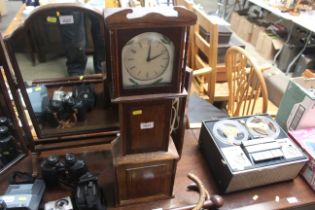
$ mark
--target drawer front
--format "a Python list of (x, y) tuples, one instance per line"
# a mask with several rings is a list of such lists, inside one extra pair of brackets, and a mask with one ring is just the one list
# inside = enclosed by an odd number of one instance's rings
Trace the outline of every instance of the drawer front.
[(171, 196), (172, 192), (173, 181), (174, 167), (174, 161), (173, 161), (155, 163), (151, 164), (132, 165), (128, 166), (123, 166), (117, 169), (118, 173), (117, 176), (118, 180), (119, 192), (119, 200), (139, 199), (147, 197), (166, 197)]

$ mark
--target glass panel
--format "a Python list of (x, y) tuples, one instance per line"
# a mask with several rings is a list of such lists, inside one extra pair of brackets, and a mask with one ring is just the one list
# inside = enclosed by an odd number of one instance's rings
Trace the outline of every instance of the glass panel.
[(35, 84), (27, 88), (27, 92), (35, 115), (41, 131), (43, 135), (47, 135), (54, 136), (67, 133), (72, 134), (82, 133), (87, 131), (91, 132), (104, 131), (109, 131), (118, 127), (117, 111), (115, 107), (110, 106), (110, 104), (106, 103), (107, 100), (104, 91), (104, 78), (101, 74), (94, 82), (88, 76), (82, 80), (79, 79), (70, 81), (73, 84), (68, 84), (70, 80), (60, 81), (58, 85), (41, 83)]
[(39, 10), (30, 16), (26, 23), (28, 23), (26, 27), (27, 33), (20, 37), (19, 45), (15, 44), (14, 49), (19, 67), (25, 81), (31, 81), (35, 79), (41, 79), (62, 78), (72, 76), (84, 75), (98, 73), (104, 73), (103, 65), (105, 58), (105, 51), (103, 27), (99, 14), (85, 13), (81, 11), (72, 9), (53, 9), (42, 11)]

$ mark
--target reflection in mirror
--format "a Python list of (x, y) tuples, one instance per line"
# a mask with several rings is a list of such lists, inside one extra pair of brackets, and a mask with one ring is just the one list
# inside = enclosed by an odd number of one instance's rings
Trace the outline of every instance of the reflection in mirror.
[(79, 6), (68, 7), (54, 4), (38, 7), (27, 17), (24, 23), (24, 35), (16, 34), (12, 38), (12, 42), (16, 42), (19, 44), (14, 44), (12, 49), (15, 53), (16, 59), (24, 80), (25, 81), (31, 81), (35, 79), (42, 79), (61, 78), (69, 76), (74, 76), (86, 74), (103, 73), (103, 65), (105, 57), (104, 32), (103, 20), (101, 12), (88, 8), (83, 5)]
[(76, 135), (82, 133), (110, 132), (118, 129), (117, 109), (110, 105), (106, 80), (105, 64), (104, 23), (102, 13), (87, 7), (82, 4), (49, 4), (35, 9), (25, 21), (23, 26), (17, 29), (6, 41), (12, 58), (16, 76), (35, 131), (39, 138), (46, 138), (68, 135)]
[(29, 98), (33, 112), (42, 135), (53, 136), (57, 136), (61, 133), (66, 134), (76, 134), (81, 132), (90, 131), (99, 132), (111, 130), (118, 127), (117, 113), (115, 107), (110, 106), (104, 85), (104, 76), (101, 74), (62, 80), (61, 79), (49, 80), (35, 80), (31, 86), (26, 87), (27, 94)]

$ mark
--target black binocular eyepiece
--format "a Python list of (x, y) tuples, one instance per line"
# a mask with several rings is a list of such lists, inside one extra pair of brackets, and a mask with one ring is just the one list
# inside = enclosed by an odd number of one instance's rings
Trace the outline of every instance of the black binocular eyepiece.
[[(10, 130), (8, 126), (4, 125), (1, 125), (1, 122), (0, 124), (0, 165), (4, 165), (8, 164), (18, 156), (18, 151), (16, 145), (16, 139), (10, 134)], [(5, 122), (7, 122), (7, 118), (5, 117), (0, 117), (0, 121)]]
[(83, 160), (77, 160), (76, 156), (74, 154), (68, 153), (65, 156), (64, 160), (62, 160), (57, 156), (55, 155), (51, 155), (47, 158), (42, 161), (40, 167), (41, 167), (42, 177), (47, 185), (48, 187), (57, 186), (61, 183), (71, 186), (76, 185), (81, 176), (88, 172), (88, 168)]

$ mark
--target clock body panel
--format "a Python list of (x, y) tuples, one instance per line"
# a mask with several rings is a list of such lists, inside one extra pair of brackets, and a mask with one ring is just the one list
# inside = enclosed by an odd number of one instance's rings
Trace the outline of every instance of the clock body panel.
[(136, 199), (154, 196), (161, 198), (170, 198), (172, 195), (172, 180), (174, 168), (176, 164), (174, 160), (166, 160), (168, 161), (154, 162), (150, 162), (139, 164), (132, 164), (125, 166), (117, 167), (118, 181), (120, 191), (119, 192), (120, 202), (123, 203), (131, 200)]
[(167, 151), (167, 148), (170, 136), (171, 113), (172, 107), (172, 99), (160, 99), (158, 100), (154, 100), (144, 101), (138, 102), (120, 103), (119, 107), (121, 115), (120, 114), (121, 132), (121, 139), (123, 143), (123, 154), (130, 154), (146, 152), (159, 151)]
[(115, 190), (116, 196), (116, 203), (119, 205), (125, 205), (134, 203), (145, 202), (152, 200), (171, 198), (173, 189), (177, 163), (179, 159), (179, 156), (171, 137), (168, 143), (168, 151), (158, 151), (154, 152), (123, 155), (122, 153), (121, 142), (119, 136), (113, 143), (113, 163), (115, 174), (115, 181), (117, 189)]

